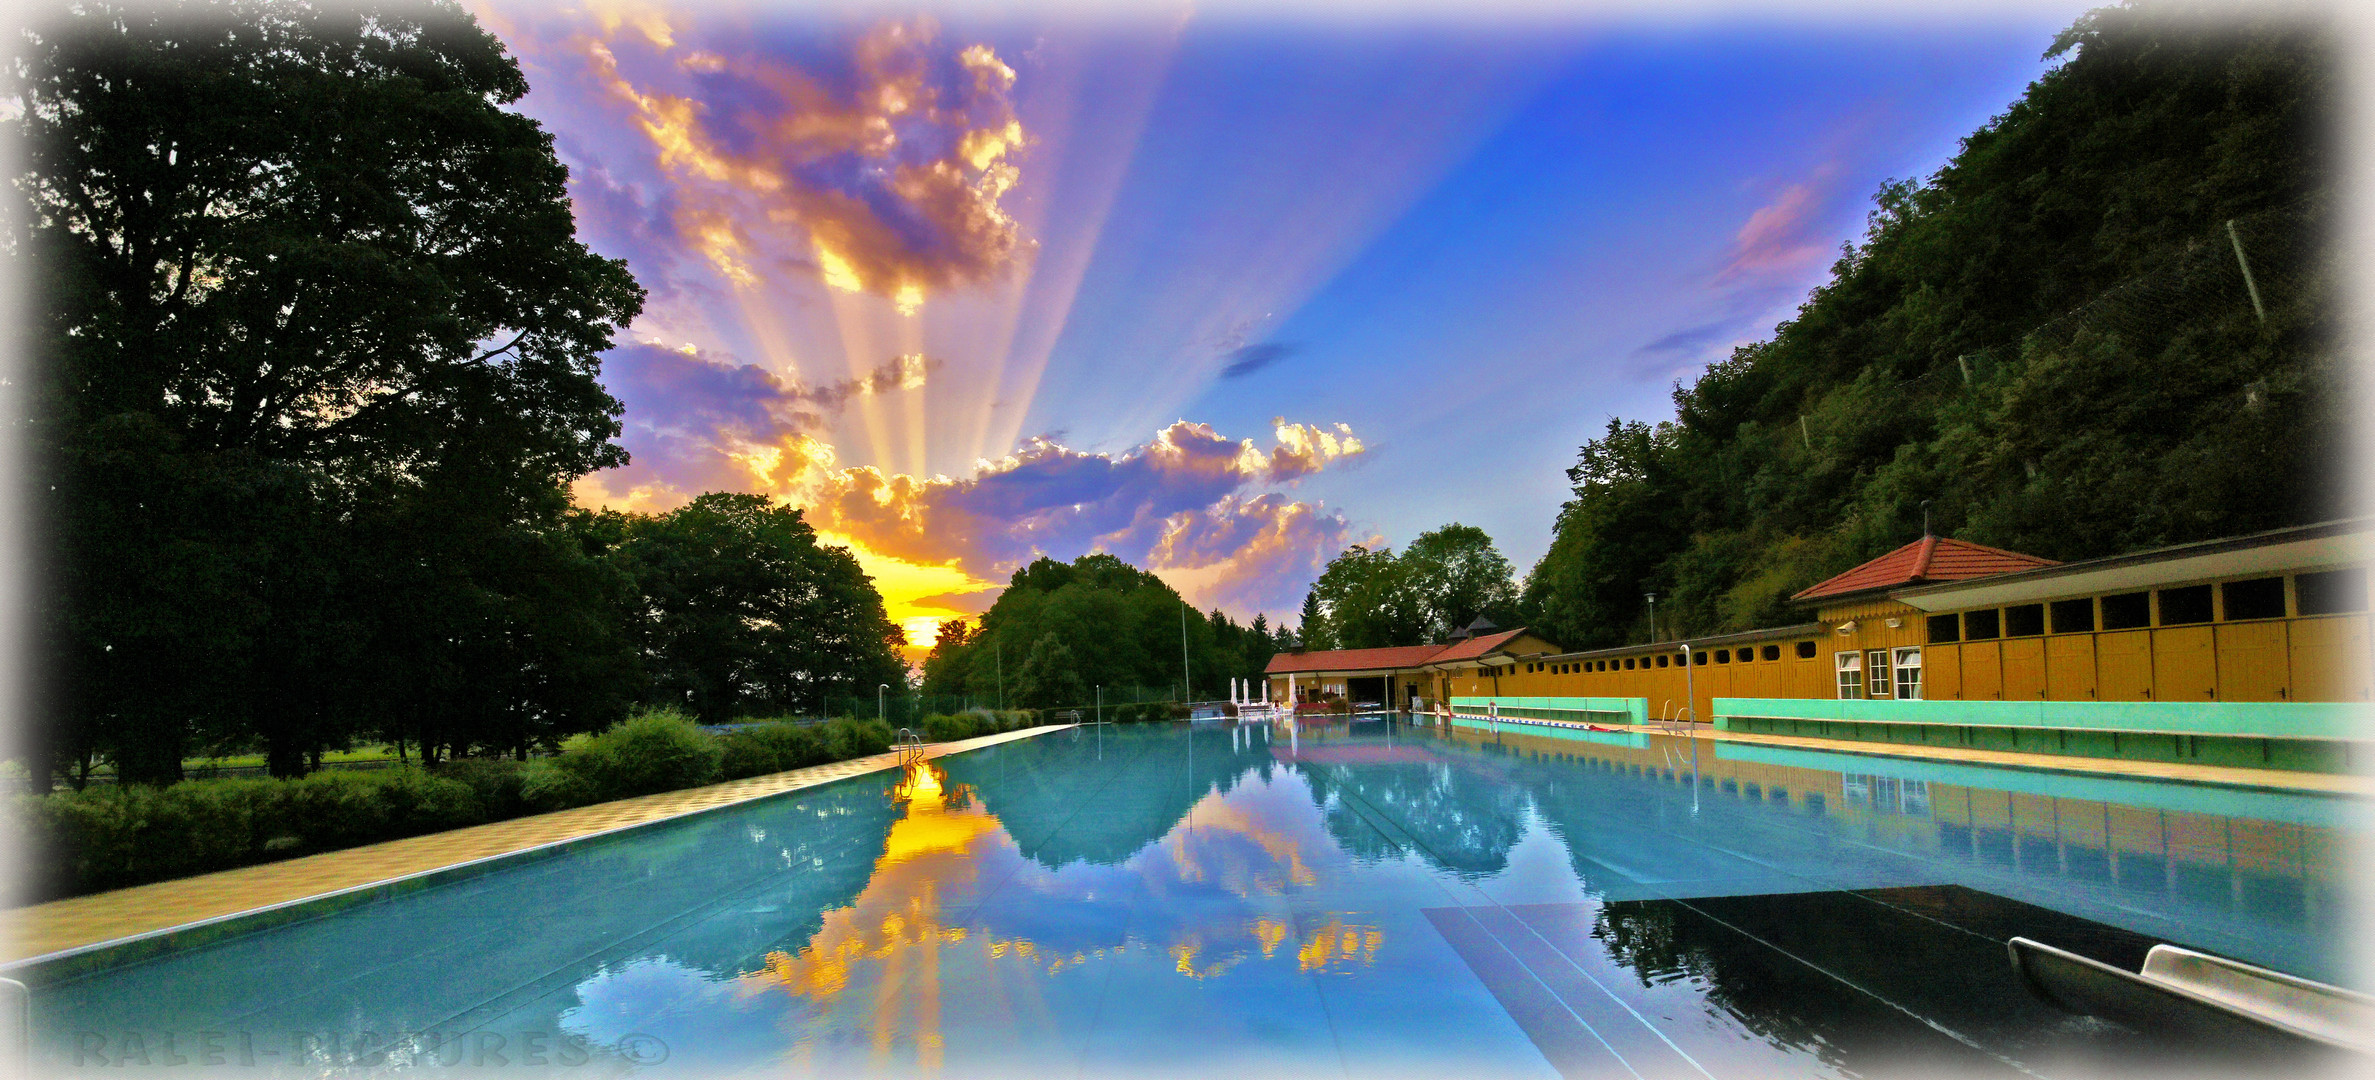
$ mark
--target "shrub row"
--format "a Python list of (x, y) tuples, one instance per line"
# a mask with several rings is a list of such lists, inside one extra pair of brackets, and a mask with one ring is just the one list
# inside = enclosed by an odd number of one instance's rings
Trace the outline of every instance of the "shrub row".
[[(14, 798), (16, 818), (46, 850), (49, 879), (34, 884), (43, 897), (77, 895), (555, 810), (882, 753), (893, 743), (893, 730), (880, 720), (839, 718), (816, 724), (760, 723), (712, 736), (672, 709), (638, 714), (601, 733), (569, 739), (560, 756), (531, 760), (461, 759), (427, 770), (416, 767), (319, 772), (294, 780), (252, 779), (192, 780), (169, 786), (117, 785)], [(1028, 713), (927, 718), (927, 738), (935, 742), (1028, 725)]]
[(919, 734), (925, 741), (936, 742), (952, 741), (1006, 732), (1037, 725), (1039, 721), (1037, 713), (1027, 710), (998, 710), (976, 709), (957, 714), (930, 715), (922, 718)]

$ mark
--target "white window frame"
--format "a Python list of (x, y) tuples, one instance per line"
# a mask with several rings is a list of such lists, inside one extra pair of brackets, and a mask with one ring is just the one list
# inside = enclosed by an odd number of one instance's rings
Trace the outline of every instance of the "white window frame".
[(1859, 650), (1840, 650), (1835, 655), (1835, 669), (1839, 699), (1848, 700), (1861, 698), (1863, 694), (1863, 653)]
[(1922, 700), (1922, 649), (1918, 647), (1903, 647), (1895, 649), (1893, 659), (1897, 696), (1898, 700)]
[(1865, 692), (1868, 699), (1885, 700), (1893, 696), (1892, 673), (1888, 666), (1889, 652), (1885, 649), (1868, 649), (1865, 673)]

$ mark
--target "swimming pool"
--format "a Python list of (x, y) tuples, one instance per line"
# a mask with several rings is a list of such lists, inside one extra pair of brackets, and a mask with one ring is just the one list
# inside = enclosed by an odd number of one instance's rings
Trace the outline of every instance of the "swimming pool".
[(1062, 731), (648, 827), (436, 887), (71, 980), (30, 979), (37, 1068), (45, 1074), (729, 1076), (1634, 1076), (2063, 1075), (2163, 1059), (2139, 1036), (2038, 1005), (2013, 981), (2002, 942), (2016, 933), (2134, 968), (2152, 941), (2171, 941), (2342, 985), (2343, 847), (2358, 832), (2355, 803), (2331, 797), (1979, 767), (1624, 732), (1306, 720), (1299, 724), (1091, 727)]

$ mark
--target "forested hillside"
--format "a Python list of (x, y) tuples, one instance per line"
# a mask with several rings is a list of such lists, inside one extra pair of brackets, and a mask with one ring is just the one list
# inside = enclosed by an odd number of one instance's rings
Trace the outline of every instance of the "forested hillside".
[(1920, 536), (1925, 502), (1934, 532), (2064, 560), (2318, 520), (2340, 513), (2336, 461), (2346, 422), (2330, 274), (2321, 245), (2331, 226), (2333, 64), (2321, 31), (2300, 21), (2189, 22), (2165, 4), (2143, 3), (2090, 12), (2049, 45), (2057, 65), (1927, 181), (1890, 183), (1877, 194), (1866, 232), (1787, 323), (1675, 391), (1672, 422), (1610, 421), (1605, 436), (1583, 446), (1549, 548), (1521, 598), (1527, 621), (1571, 648), (1645, 639), (1644, 593), (1658, 592), (1661, 630), (1699, 632), (1795, 621), (1786, 599), (1793, 591)]

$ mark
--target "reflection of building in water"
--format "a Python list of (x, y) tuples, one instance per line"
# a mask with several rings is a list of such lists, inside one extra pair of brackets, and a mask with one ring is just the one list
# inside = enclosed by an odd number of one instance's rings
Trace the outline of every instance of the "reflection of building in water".
[[(1898, 771), (1970, 778), (1970, 783), (1846, 772), (1820, 764), (1872, 768), (1873, 758), (1701, 742), (1696, 763), (1699, 799), (1712, 805), (1784, 807), (1826, 818), (1850, 839), (1913, 855), (1955, 859), (1975, 867), (2141, 895), (2292, 925), (2322, 924), (2336, 918), (2347, 871), (2331, 799), (2180, 785), (2153, 785), (2066, 775), (1891, 762)], [(1638, 747), (1580, 742), (1506, 728), (1499, 734), (1465, 728), (1429, 728), (1449, 744), (1503, 760), (1591, 770), (1689, 797), (1693, 774), (1691, 739), (1641, 734)], [(1644, 789), (1585, 784), (1553, 785), (1521, 777), (1544, 815), (1569, 830), (1590, 828), (1591, 806), (1572, 799), (1639, 800)], [(2091, 784), (2116, 798), (2090, 798), (2054, 793), (2086, 791)], [(1991, 782), (2042, 789), (2029, 792), (1984, 786)], [(1752, 753), (1770, 760), (1738, 760), (1718, 753)], [(1588, 879), (1597, 868), (1577, 866)]]

